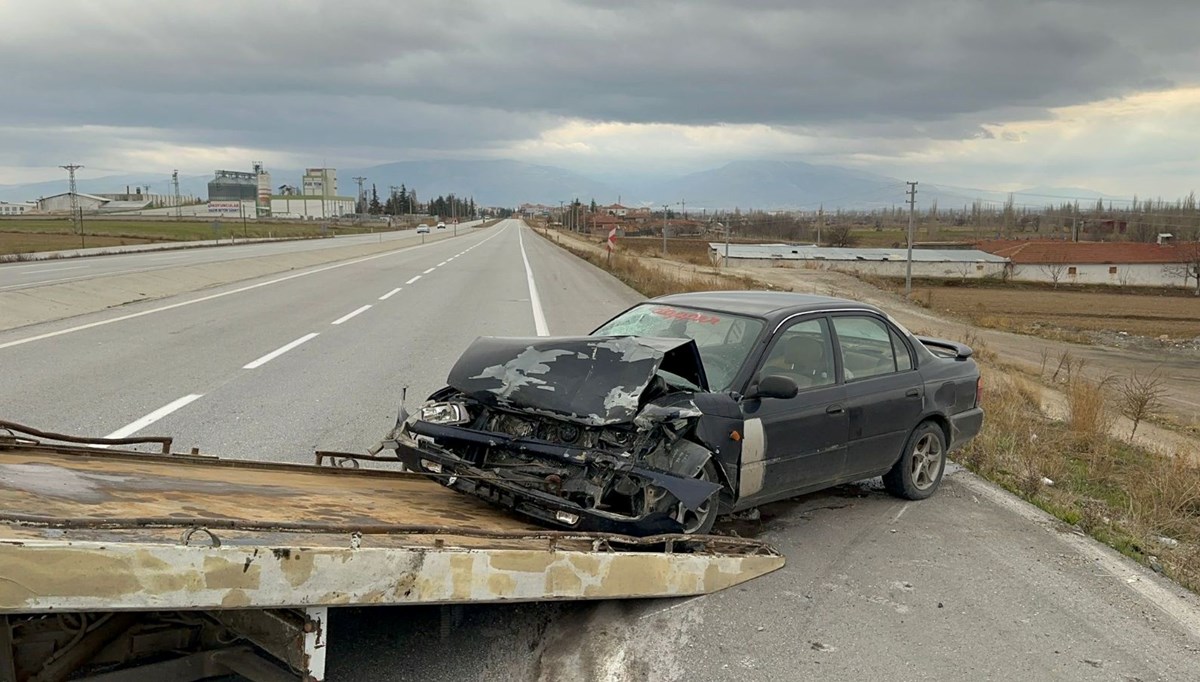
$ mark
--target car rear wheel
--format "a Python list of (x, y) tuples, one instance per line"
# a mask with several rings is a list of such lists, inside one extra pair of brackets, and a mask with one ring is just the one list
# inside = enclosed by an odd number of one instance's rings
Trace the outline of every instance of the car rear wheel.
[(945, 469), (946, 449), (945, 437), (940, 427), (932, 422), (924, 422), (917, 427), (909, 437), (902, 455), (890, 471), (883, 476), (884, 487), (893, 495), (910, 500), (919, 500), (927, 498), (933, 494), (939, 486)]

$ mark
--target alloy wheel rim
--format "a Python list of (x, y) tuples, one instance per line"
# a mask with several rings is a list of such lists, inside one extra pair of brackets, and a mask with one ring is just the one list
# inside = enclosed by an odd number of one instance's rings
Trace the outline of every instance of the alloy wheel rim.
[(920, 490), (925, 490), (933, 486), (938, 479), (942, 468), (942, 449), (939, 440), (932, 434), (926, 433), (916, 443), (913, 450), (911, 476), (913, 485)]

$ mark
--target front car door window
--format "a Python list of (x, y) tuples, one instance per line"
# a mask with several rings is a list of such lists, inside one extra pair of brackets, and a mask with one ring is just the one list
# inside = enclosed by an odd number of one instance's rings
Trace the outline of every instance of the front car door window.
[(792, 398), (749, 398), (742, 402), (746, 435), (744, 442), (739, 497), (763, 501), (822, 487), (842, 474), (848, 433), (847, 416), (843, 405), (844, 387), (836, 382), (836, 365), (828, 319), (822, 316), (798, 321), (778, 330), (750, 385), (769, 375), (783, 375), (796, 381), (800, 391)]
[(833, 347), (825, 318), (817, 318), (796, 323), (781, 332), (763, 364), (759, 377), (775, 374), (786, 376), (795, 380), (800, 389), (832, 385), (836, 381)]

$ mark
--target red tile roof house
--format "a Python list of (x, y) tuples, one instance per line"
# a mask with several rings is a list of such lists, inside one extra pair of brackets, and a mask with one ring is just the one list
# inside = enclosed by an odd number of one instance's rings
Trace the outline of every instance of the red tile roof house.
[(623, 228), (623, 221), (615, 215), (600, 213), (592, 213), (587, 216), (586, 223), (591, 231), (598, 232), (602, 232), (605, 236), (612, 227)]
[(1017, 281), (1037, 281), (1058, 284), (1107, 284), (1125, 286), (1189, 286), (1196, 281), (1197, 268), (1200, 264), (1200, 243), (1162, 244), (1131, 242), (1089, 242), (1014, 240), (998, 240), (977, 243), (978, 249), (1010, 259), (1011, 265), (1010, 278)]

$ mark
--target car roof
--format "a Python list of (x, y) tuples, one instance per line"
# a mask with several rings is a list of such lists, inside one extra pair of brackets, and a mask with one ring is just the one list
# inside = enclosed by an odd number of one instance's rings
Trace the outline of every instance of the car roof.
[(872, 305), (849, 299), (798, 293), (756, 290), (710, 291), (665, 295), (650, 300), (663, 303), (701, 308), (734, 314), (745, 314), (769, 318), (773, 318), (789, 314), (844, 308), (859, 309), (882, 313), (880, 309)]

